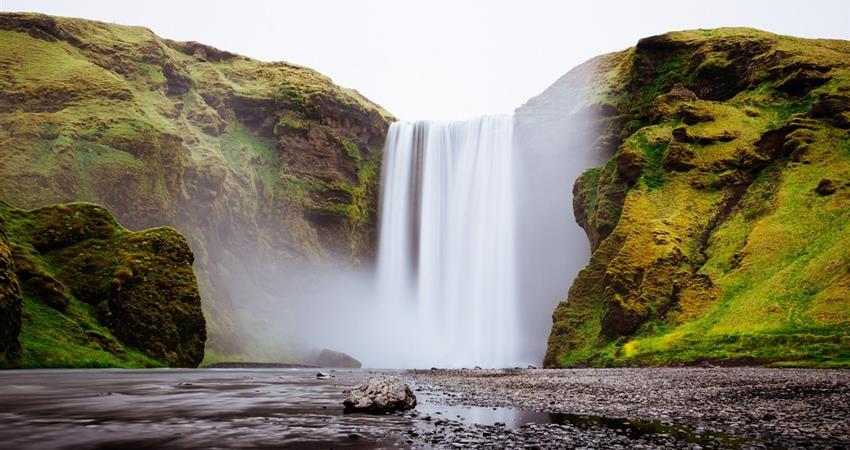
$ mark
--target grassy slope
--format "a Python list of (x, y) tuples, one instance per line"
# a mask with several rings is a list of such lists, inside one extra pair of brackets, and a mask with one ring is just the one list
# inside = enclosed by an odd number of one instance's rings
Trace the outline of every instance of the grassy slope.
[[(354, 264), (368, 258), (373, 246), (377, 178), (383, 135), (391, 116), (353, 90), (341, 88), (316, 71), (290, 64), (261, 62), (194, 43), (171, 42), (157, 37), (149, 29), (38, 15), (0, 14), (0, 165), (0, 199), (24, 208), (78, 200), (102, 203), (132, 230), (165, 225), (175, 226), (187, 236), (197, 257), (196, 265), (209, 326), (211, 355), (224, 354), (228, 359), (253, 352), (251, 358), (273, 358), (278, 349), (265, 350), (259, 319), (239, 310), (223, 280), (231, 279), (232, 272), (260, 267), (268, 260), (323, 264), (337, 257)], [(244, 338), (245, 345), (236, 345), (235, 335)], [(260, 278), (274, 279), (274, 274), (259, 273)]]
[[(623, 141), (605, 169), (593, 169), (578, 181), (578, 207), (587, 217), (583, 224), (596, 248), (589, 265), (576, 279), (567, 301), (557, 307), (546, 363), (556, 366), (690, 363), (706, 360), (725, 362), (765, 362), (780, 365), (850, 366), (850, 246), (850, 142), (846, 122), (850, 101), (850, 42), (795, 39), (740, 28), (672, 33), (608, 58), (617, 61), (596, 88), (592, 102), (608, 102), (618, 110), (614, 131)], [(829, 196), (814, 192), (823, 179), (833, 180), (838, 190)], [(841, 106), (823, 115), (814, 106), (833, 96)], [(724, 92), (711, 91), (730, 78), (737, 82)], [(677, 82), (700, 96), (672, 92)], [(626, 197), (614, 195), (626, 188)]]

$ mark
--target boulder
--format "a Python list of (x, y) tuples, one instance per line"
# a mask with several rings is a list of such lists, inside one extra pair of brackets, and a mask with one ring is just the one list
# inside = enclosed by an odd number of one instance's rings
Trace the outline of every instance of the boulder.
[[(102, 366), (136, 366), (153, 362), (125, 351), (131, 348), (161, 364), (180, 367), (196, 367), (203, 359), (206, 330), (199, 291), (192, 265), (194, 257), (187, 240), (175, 229), (164, 227), (133, 232), (120, 225), (108, 210), (92, 203), (74, 203), (46, 206), (33, 210), (22, 210), (0, 201), (0, 230), (0, 367), (16, 367), (21, 347), (27, 352), (30, 366), (58, 367), (96, 364)], [(53, 348), (62, 349), (62, 359), (55, 359)], [(39, 336), (38, 342), (26, 341), (25, 336)], [(48, 314), (42, 306), (56, 310)], [(17, 340), (21, 329), (28, 331)], [(63, 323), (58, 329), (53, 323)]]
[(399, 378), (394, 376), (371, 377), (351, 390), (343, 403), (346, 413), (361, 412), (373, 414), (384, 414), (412, 409), (416, 406), (417, 400), (410, 387)]
[(815, 190), (816, 193), (822, 196), (826, 196), (831, 195), (836, 192), (838, 187), (834, 181), (829, 179), (822, 179), (819, 183)]

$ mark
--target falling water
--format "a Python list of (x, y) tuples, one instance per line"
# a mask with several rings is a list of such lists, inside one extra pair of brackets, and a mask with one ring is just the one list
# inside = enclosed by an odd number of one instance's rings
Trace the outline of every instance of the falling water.
[(378, 273), (379, 299), (384, 309), (403, 316), (404, 330), (384, 339), (395, 341), (383, 343), (402, 352), (386, 364), (414, 366), (466, 366), (503, 367), (519, 363), (517, 350), (518, 332), (515, 255), (515, 212), (513, 154), (513, 116), (487, 116), (467, 121), (451, 122), (397, 122), (390, 127), (385, 148), (382, 187)]

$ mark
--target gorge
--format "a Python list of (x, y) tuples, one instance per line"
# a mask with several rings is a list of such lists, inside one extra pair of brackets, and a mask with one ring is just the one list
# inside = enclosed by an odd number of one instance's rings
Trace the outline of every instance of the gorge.
[[(163, 38), (147, 28), (40, 14), (0, 12), (0, 405), (0, 448), (735, 448), (850, 448), (850, 175), (850, 40), (797, 38), (748, 28), (691, 29), (630, 40), (630, 47), (594, 57), (568, 70), (540, 93), (502, 112), (454, 120), (400, 119), (362, 94), (302, 65), (254, 59), (201, 43)], [(227, 6), (255, 14), (240, 29), (289, 30), (310, 22), (309, 32), (261, 44), (288, 49), (331, 43), (337, 57), (383, 80), (375, 53), (461, 71), (485, 60), (508, 61), (511, 75), (543, 69), (518, 65), (517, 51), (563, 62), (563, 49), (592, 48), (590, 39), (562, 41), (545, 55), (537, 24), (518, 9), (510, 44), (496, 45), (477, 33), (505, 5), (483, 1), (474, 17), (458, 17), (459, 6), (437, 22), (423, 19), (438, 8), (375, 7), (344, 17), (350, 2), (315, 2), (324, 16), (266, 15), (314, 6), (314, 2)], [(384, 34), (400, 26), (423, 29), (425, 44)], [(453, 85), (433, 100), (456, 106), (469, 93)], [(512, 88), (490, 72), (479, 81), (496, 95)], [(451, 26), (462, 28), (462, 41), (439, 46)], [(424, 71), (408, 90), (433, 88)], [(376, 27), (373, 14), (398, 18)], [(616, 19), (605, 17), (605, 34), (612, 34)], [(199, 7), (192, 20), (211, 16)], [(553, 25), (565, 28), (565, 13)]]
[[(572, 70), (512, 114), (454, 122), (398, 122), (382, 108), (309, 69), (286, 63), (263, 63), (197, 43), (164, 40), (146, 29), (32, 14), (2, 14), (2, 78), (0, 200), (25, 209), (77, 200), (105, 204), (130, 231), (169, 225), (184, 234), (191, 248), (206, 324), (205, 364), (230, 361), (309, 363), (323, 349), (347, 352), (371, 366), (522, 366), (544, 362), (549, 366), (696, 363), (703, 361), (743, 361), (798, 365), (844, 364), (847, 359), (847, 253), (838, 243), (847, 236), (847, 42), (803, 39), (738, 28), (677, 32), (643, 39), (633, 48), (596, 57)], [(19, 294), (9, 294), (9, 323), (39, 324), (43, 289), (24, 282)], [(69, 317), (79, 337), (70, 348), (84, 353), (103, 347), (85, 334), (88, 321)], [(14, 325), (3, 348), (31, 348), (25, 331), (19, 346)], [(22, 243), (11, 243), (11, 260), (23, 254)], [(110, 355), (101, 364), (117, 364)]]

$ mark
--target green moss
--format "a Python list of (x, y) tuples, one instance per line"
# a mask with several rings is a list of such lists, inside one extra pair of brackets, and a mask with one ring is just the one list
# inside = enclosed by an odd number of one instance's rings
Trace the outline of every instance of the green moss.
[(276, 127), (280, 127), (291, 130), (305, 130), (307, 127), (307, 123), (301, 120), (292, 117), (288, 115), (283, 115), (279, 120)]
[[(647, 58), (639, 48), (614, 55), (622, 63), (606, 65), (598, 91), (611, 93), (624, 119), (615, 131), (624, 141), (615, 157), (600, 170), (594, 197), (587, 174), (580, 181), (591, 242), (597, 247), (587, 268), (576, 277), (568, 299), (556, 309), (546, 362), (551, 366), (594, 365), (664, 365), (704, 361), (765, 363), (779, 366), (846, 367), (850, 358), (850, 252), (844, 242), (850, 238), (850, 182), (850, 157), (847, 134), (837, 119), (811, 119), (813, 106), (825, 95), (846, 95), (848, 66), (839, 56), (850, 44), (838, 41), (815, 41), (771, 35), (753, 30), (725, 29), (675, 33), (652, 39), (669, 50), (670, 60)], [(639, 166), (640, 179), (626, 188), (610, 236), (599, 242), (604, 200), (624, 185), (613, 168), (618, 160), (627, 175)], [(647, 125), (647, 104), (675, 83), (722, 100), (706, 101), (679, 92), (653, 104), (655, 125)], [(818, 65), (830, 80), (810, 80), (794, 64)], [(842, 187), (830, 195), (817, 195), (813, 189), (825, 178)], [(751, 64), (746, 72), (736, 70), (744, 57)], [(759, 55), (739, 55), (743, 48), (758, 49)], [(696, 115), (682, 122), (682, 108)], [(773, 52), (785, 52), (787, 59), (772, 59)]]
[(139, 352), (123, 345), (104, 327), (95, 319), (96, 315), (92, 307), (74, 300), (64, 314), (27, 297), (24, 302), (23, 323), (20, 339), (24, 351), (22, 359), (15, 365), (24, 368), (62, 367), (67, 368), (124, 367), (129, 368), (163, 367), (163, 363), (150, 358)]
[(217, 139), (221, 153), (229, 168), (235, 173), (250, 180), (261, 180), (268, 186), (275, 186), (278, 182), (278, 173), (279, 161), (273, 140), (257, 136), (246, 129), (245, 125), (230, 122), (224, 132)]
[(353, 159), (359, 162), (363, 159), (363, 157), (358, 146), (354, 143), (350, 141), (346, 140), (342, 140), (342, 144), (345, 149), (347, 155)]
[(12, 247), (16, 278), (22, 282), (23, 290), (22, 324), (19, 339), (22, 349), (20, 358), (3, 364), (14, 367), (157, 367), (165, 365), (195, 366), (202, 359), (205, 334), (196, 281), (191, 267), (192, 255), (183, 237), (171, 229), (154, 229), (133, 233), (122, 227), (108, 211), (94, 204), (78, 203), (45, 207), (29, 211), (17, 209), (0, 202), (0, 218)]
[(598, 195), (600, 175), (603, 168), (592, 168), (587, 170), (582, 174), (580, 186), (581, 186), (581, 191), (579, 194), (583, 196), (585, 213), (586, 217), (593, 217), (598, 207)]
[(297, 105), (303, 105), (305, 102), (305, 98), (304, 94), (292, 86), (286, 85), (281, 85), (277, 90), (276, 94), (276, 98), (280, 101), (285, 101), (290, 102)]
[(631, 108), (642, 113), (648, 109), (650, 103), (659, 95), (664, 93), (672, 86), (677, 83), (682, 83), (687, 76), (685, 68), (690, 59), (685, 55), (679, 55), (674, 57), (657, 68), (653, 77), (649, 85), (641, 86), (637, 93), (628, 93), (620, 100)]
[(662, 141), (649, 142), (645, 134), (638, 134), (638, 141), (646, 161), (646, 166), (643, 171), (641, 177), (641, 181), (647, 185), (651, 189), (655, 189), (660, 187), (664, 184), (665, 176), (662, 167), (662, 162), (669, 143)]

